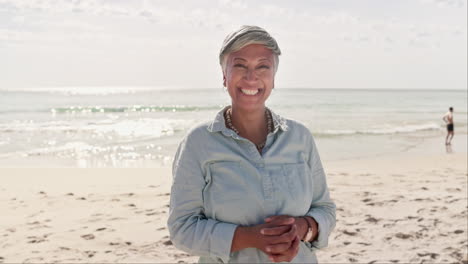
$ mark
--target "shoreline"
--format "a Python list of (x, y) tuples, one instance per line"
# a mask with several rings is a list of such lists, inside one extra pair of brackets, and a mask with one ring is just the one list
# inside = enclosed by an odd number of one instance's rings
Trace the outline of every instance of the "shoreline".
[[(371, 136), (348, 138), (315, 138), (316, 142), (322, 161), (327, 162), (336, 162), (349, 160), (373, 158), (377, 156), (383, 158), (391, 157), (421, 155), (431, 154), (432, 155), (445, 154), (468, 153), (468, 134), (456, 134), (450, 146), (444, 146), (445, 136), (441, 134), (436, 136), (399, 135), (381, 136)], [(27, 157), (6, 157), (0, 158), (0, 168), (99, 168), (171, 168), (173, 155), (164, 156), (156, 160), (139, 160), (131, 159), (112, 161), (117, 165), (113, 166), (98, 159), (74, 159), (35, 155)]]

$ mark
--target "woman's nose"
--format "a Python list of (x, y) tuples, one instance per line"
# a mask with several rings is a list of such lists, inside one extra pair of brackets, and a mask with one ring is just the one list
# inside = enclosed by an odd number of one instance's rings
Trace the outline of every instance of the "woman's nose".
[(253, 81), (257, 80), (257, 75), (255, 71), (256, 70), (250, 69), (249, 68), (246, 72), (245, 76), (244, 76), (247, 81)]

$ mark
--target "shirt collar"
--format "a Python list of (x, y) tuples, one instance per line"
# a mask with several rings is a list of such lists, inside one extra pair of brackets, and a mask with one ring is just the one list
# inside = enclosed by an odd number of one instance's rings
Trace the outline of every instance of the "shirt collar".
[[(207, 128), (208, 131), (213, 132), (222, 132), (224, 135), (229, 136), (237, 136), (237, 134), (233, 131), (232, 130), (227, 128), (225, 124), (224, 114), (225, 110), (229, 108), (231, 106), (227, 106), (218, 112), (215, 118), (212, 122), (210, 122)], [(282, 117), (273, 112), (272, 110), (268, 108), (271, 111), (274, 127), (273, 133), (276, 133), (280, 128), (283, 132), (288, 130), (288, 125), (286, 124), (286, 120)]]

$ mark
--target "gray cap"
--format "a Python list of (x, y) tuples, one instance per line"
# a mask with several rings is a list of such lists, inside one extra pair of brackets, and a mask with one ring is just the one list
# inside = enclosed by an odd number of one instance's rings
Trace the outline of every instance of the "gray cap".
[(247, 45), (252, 44), (263, 44), (268, 48), (272, 50), (276, 57), (281, 54), (281, 52), (275, 39), (264, 29), (260, 27), (256, 26), (243, 25), (238, 29), (229, 34), (224, 40), (219, 54), (219, 59), (221, 66), (224, 56), (227, 54), (238, 50)]

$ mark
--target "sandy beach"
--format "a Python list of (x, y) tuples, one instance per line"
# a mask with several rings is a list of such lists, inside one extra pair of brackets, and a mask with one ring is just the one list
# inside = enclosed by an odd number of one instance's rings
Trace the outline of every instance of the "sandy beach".
[[(166, 223), (170, 193), (171, 173), (170, 168), (152, 169), (137, 169), (1, 168), (0, 207), (2, 211), (0, 221), (0, 263), (17, 263), (21, 262), (38, 263), (158, 263), (196, 262), (198, 258), (175, 249), (169, 239)], [(407, 153), (396, 156), (324, 162), (332, 197), (337, 205), (337, 226), (330, 238), (329, 248), (317, 252), (320, 263), (467, 263), (467, 153), (428, 155)]]

